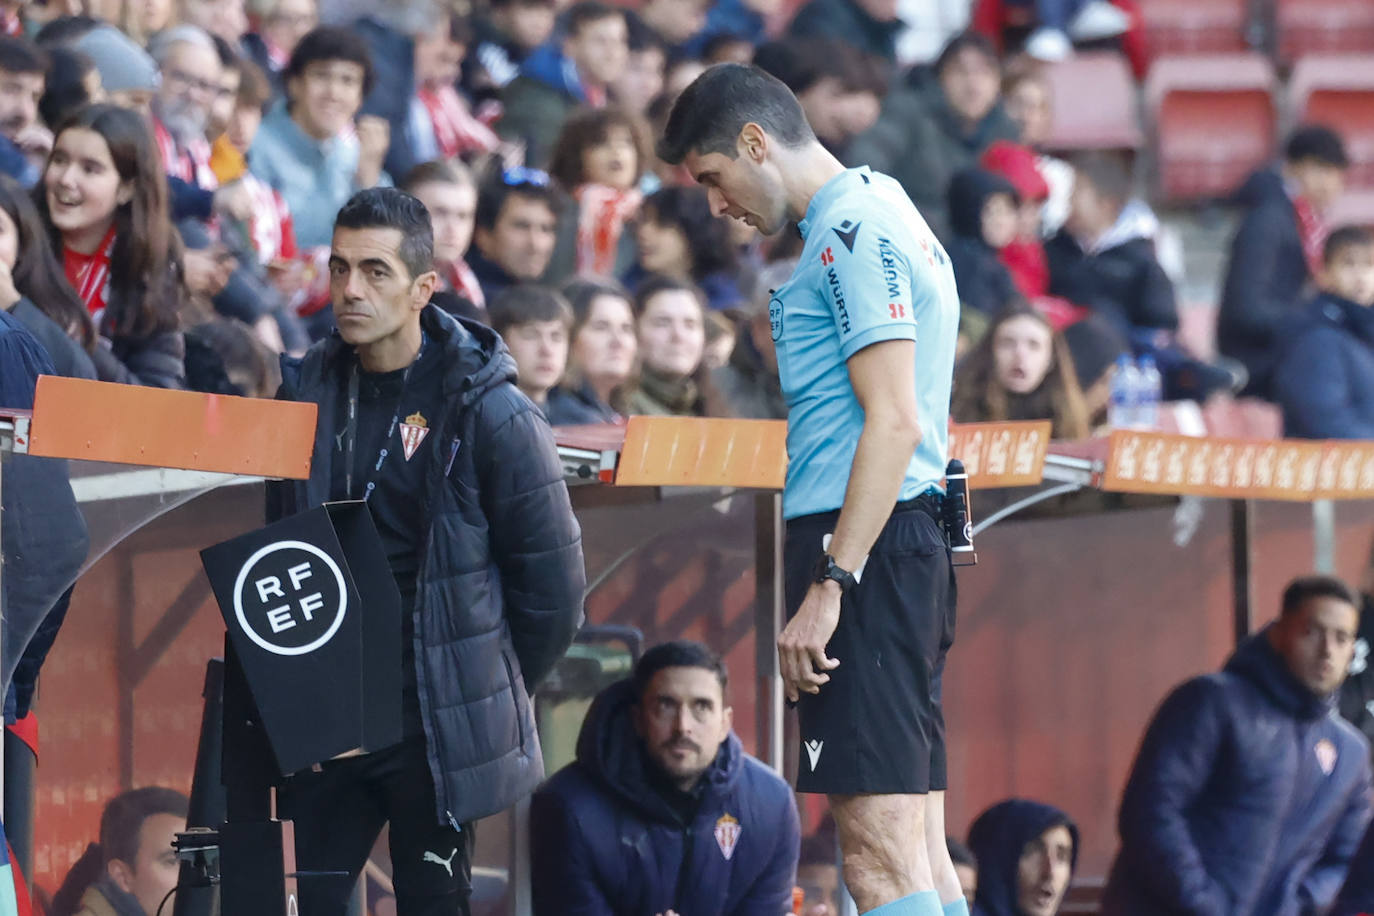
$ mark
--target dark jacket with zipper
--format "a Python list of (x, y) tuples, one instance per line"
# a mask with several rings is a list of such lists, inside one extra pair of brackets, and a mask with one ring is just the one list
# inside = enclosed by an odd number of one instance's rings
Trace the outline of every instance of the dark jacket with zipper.
[(1374, 439), (1374, 309), (1323, 292), (1303, 312), (1281, 319), (1273, 348), (1277, 352), (1270, 392), (1283, 411), (1285, 436), (1318, 439)]
[[(414, 627), (416, 676), (426, 748), (441, 822), (464, 823), (499, 812), (531, 792), (544, 776), (530, 695), (564, 653), (581, 623), (585, 576), (578, 523), (573, 515), (550, 428), (536, 407), (514, 385), (516, 365), (498, 336), (483, 325), (457, 320), (431, 305), (422, 312), (422, 325), (430, 340), (443, 348), (445, 413), (431, 427), (436, 444), (421, 498), (426, 511), (426, 535), (418, 573)], [(320, 506), (330, 497), (336, 410), (353, 356), (336, 331), (299, 359), (283, 358), (282, 398), (320, 405), (310, 479), (277, 483), (269, 493), (269, 520)]]
[(738, 738), (731, 732), (699, 785), (695, 813), (687, 818), (660, 786), (632, 722), (633, 691), (629, 679), (604, 689), (588, 712), (579, 735), (576, 761), (559, 771), (535, 794), (531, 807), (533, 913), (537, 916), (643, 916), (673, 910), (680, 916), (780, 916), (790, 911), (800, 841), (798, 813), (789, 786), (765, 765), (744, 753)]
[(1197, 916), (1298, 916), (1325, 912), (1338, 893), (1370, 815), (1370, 746), (1355, 728), (1335, 714), (1333, 697), (1317, 697), (1299, 683), (1270, 642), (1267, 629), (1243, 641), (1222, 672), (1188, 680), (1165, 700), (1148, 728), (1124, 794), (1119, 819), (1121, 846), (1103, 897), (1102, 916), (1193, 914)]

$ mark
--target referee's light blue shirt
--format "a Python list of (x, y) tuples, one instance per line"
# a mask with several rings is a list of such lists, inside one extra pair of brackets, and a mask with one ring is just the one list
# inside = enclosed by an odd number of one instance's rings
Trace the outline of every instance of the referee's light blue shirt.
[(915, 341), (915, 383), (922, 440), (907, 468), (899, 499), (911, 499), (943, 480), (947, 457), (949, 403), (959, 315), (959, 300), (949, 259), (897, 181), (864, 167), (847, 170), (828, 181), (814, 197), (799, 228), (805, 241), (799, 264), (785, 285), (773, 293), (769, 310), (783, 393), (789, 406), (787, 443), (789, 459), (783, 502), (786, 519), (841, 508), (864, 418), (847, 373), (847, 360), (866, 346), (889, 340)]

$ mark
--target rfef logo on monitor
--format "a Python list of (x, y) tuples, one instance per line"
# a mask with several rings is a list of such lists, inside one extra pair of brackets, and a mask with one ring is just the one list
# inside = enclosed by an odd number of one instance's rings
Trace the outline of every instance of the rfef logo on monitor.
[(234, 611), (238, 624), (253, 642), (266, 651), (283, 656), (297, 656), (311, 653), (328, 643), (342, 625), (347, 609), (347, 587), (342, 571), (327, 553), (314, 545), (298, 540), (284, 540), (264, 546), (254, 553), (239, 570), (233, 590)]

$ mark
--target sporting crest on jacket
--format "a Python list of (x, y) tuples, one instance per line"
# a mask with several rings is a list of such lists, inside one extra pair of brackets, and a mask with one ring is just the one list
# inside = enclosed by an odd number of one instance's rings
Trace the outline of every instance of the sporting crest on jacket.
[(1314, 753), (1321, 769), (1325, 775), (1331, 775), (1337, 762), (1338, 752), (1333, 742), (1328, 739), (1322, 739), (1315, 744)]
[(400, 431), (405, 461), (409, 461), (429, 433), (428, 423), (424, 417), (417, 411), (406, 418), (400, 426)]
[(714, 836), (724, 858), (729, 861), (732, 857), (742, 830), (740, 823), (737, 819), (728, 813), (725, 813), (717, 820), (714, 830)]

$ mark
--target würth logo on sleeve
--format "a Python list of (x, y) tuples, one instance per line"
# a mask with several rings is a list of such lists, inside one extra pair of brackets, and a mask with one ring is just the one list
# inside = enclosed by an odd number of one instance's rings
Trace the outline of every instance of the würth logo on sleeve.
[(723, 856), (728, 862), (732, 857), (742, 831), (741, 823), (727, 812), (717, 820), (714, 830), (714, 836)]
[(400, 424), (400, 431), (405, 461), (409, 461), (429, 433), (428, 422), (418, 411), (405, 418), (405, 423)]

